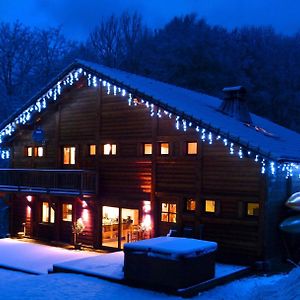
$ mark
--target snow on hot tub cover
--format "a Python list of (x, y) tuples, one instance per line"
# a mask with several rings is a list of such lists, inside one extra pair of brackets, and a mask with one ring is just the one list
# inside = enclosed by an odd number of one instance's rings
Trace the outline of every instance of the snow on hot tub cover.
[(159, 255), (164, 256), (168, 256), (173, 258), (186, 257), (190, 257), (201, 256), (213, 252), (217, 250), (217, 243), (209, 241), (193, 239), (189, 238), (171, 237), (158, 237), (150, 239), (139, 241), (131, 243), (126, 243), (124, 246), (124, 251), (139, 252), (144, 252), (152, 256)]

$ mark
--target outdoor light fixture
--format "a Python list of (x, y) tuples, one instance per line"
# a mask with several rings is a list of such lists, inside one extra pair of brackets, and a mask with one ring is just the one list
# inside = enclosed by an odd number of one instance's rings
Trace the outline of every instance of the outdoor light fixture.
[(32, 196), (31, 195), (27, 195), (26, 198), (26, 199), (28, 202), (32, 202)]

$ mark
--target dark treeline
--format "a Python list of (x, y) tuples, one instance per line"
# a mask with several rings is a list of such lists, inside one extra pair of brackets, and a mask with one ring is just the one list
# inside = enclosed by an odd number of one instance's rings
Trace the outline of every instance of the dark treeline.
[(284, 36), (277, 33), (270, 27), (246, 27), (229, 31), (222, 27), (208, 25), (203, 19), (199, 20), (195, 15), (174, 18), (164, 28), (154, 31), (144, 26), (141, 15), (124, 13), (120, 16), (112, 16), (101, 21), (84, 43), (70, 42), (62, 35), (59, 29), (40, 30), (27, 27), (19, 23), (12, 24), (0, 23), (0, 95), (2, 106), (0, 117), (4, 118), (44, 85), (64, 67), (76, 58), (86, 59), (174, 84), (221, 97), (223, 86), (244, 85), (248, 91), (248, 104), (251, 111), (300, 132), (299, 106), (300, 102), (300, 33), (293, 36)]

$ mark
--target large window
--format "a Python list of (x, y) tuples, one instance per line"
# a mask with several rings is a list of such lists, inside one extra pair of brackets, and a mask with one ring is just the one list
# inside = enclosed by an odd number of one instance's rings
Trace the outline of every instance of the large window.
[(161, 221), (163, 222), (167, 222), (176, 223), (176, 217), (177, 211), (176, 204), (174, 203), (163, 202), (161, 205)]
[(159, 144), (160, 155), (169, 155), (169, 143), (166, 143), (164, 142)]
[(116, 155), (117, 151), (117, 147), (116, 144), (107, 144), (103, 145), (103, 154), (106, 155)]
[(63, 161), (64, 165), (75, 165), (76, 161), (76, 147), (64, 147), (63, 150)]
[(62, 206), (62, 220), (64, 221), (71, 222), (72, 220), (72, 204), (63, 203)]
[(54, 223), (55, 221), (55, 211), (52, 206), (51, 206), (49, 202), (42, 202), (42, 222), (45, 223)]

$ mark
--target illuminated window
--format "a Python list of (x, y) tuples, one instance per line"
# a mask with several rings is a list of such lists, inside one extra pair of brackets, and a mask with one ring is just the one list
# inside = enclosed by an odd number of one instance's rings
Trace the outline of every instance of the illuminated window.
[(76, 153), (76, 148), (74, 147), (64, 147), (63, 150), (63, 161), (64, 165), (75, 165), (76, 159), (75, 157)]
[(44, 155), (44, 147), (40, 146), (36, 147), (34, 149), (34, 156), (37, 157), (43, 157)]
[(187, 154), (190, 155), (196, 155), (198, 152), (198, 146), (197, 142), (187, 142)]
[(55, 221), (55, 212), (54, 210), (49, 203), (50, 202), (42, 202), (42, 222), (45, 223), (54, 223)]
[(161, 206), (161, 221), (163, 222), (167, 222), (176, 223), (176, 215), (177, 211), (176, 208), (176, 204), (172, 203), (169, 203), (163, 202)]
[(32, 157), (33, 155), (33, 147), (26, 147), (25, 155), (28, 157)]
[(169, 153), (169, 143), (160, 143), (160, 154), (163, 155), (168, 155)]
[(64, 221), (71, 222), (72, 220), (72, 204), (69, 204), (63, 203), (62, 208), (62, 220)]
[(192, 198), (188, 198), (190, 199), (186, 199), (186, 206), (185, 204), (186, 211), (191, 212), (196, 210), (196, 200)]
[(247, 203), (247, 216), (258, 216), (259, 214), (259, 205), (258, 203), (254, 203), (251, 202)]
[(117, 149), (116, 144), (105, 144), (103, 147), (103, 154), (106, 155), (116, 155), (116, 151)]
[(205, 200), (205, 212), (212, 213), (216, 213), (216, 201), (214, 200)]
[(91, 156), (95, 156), (96, 154), (96, 145), (89, 145), (89, 155)]
[(145, 143), (143, 146), (144, 150), (143, 151), (144, 155), (151, 155), (152, 153), (152, 144), (148, 143)]

